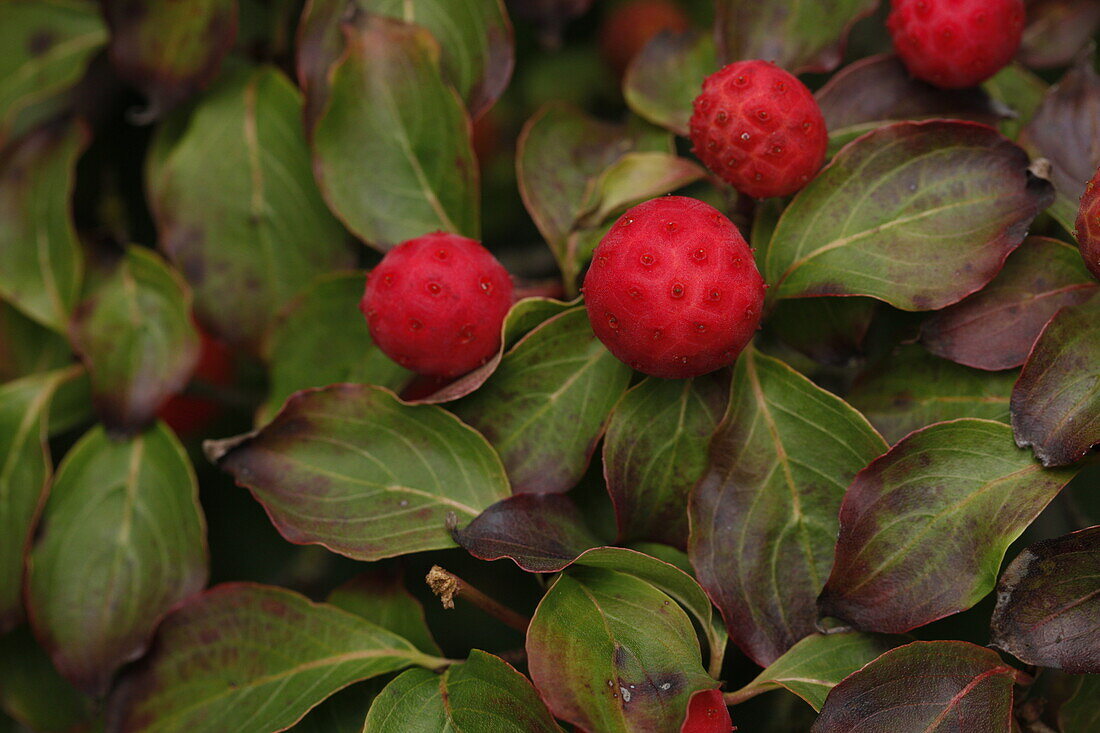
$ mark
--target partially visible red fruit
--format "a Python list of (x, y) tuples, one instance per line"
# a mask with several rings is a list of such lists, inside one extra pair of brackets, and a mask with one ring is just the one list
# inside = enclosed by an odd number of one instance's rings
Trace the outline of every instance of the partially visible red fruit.
[[(195, 435), (214, 421), (222, 413), (222, 405), (217, 400), (196, 394), (181, 393), (170, 398), (158, 411), (158, 417), (169, 425), (177, 435), (184, 436)], [(215, 387), (223, 387), (232, 384), (234, 376), (233, 358), (227, 346), (200, 330), (201, 344), (200, 356), (192, 376), (192, 381)]]
[(421, 374), (443, 377), (453, 377), (466, 373), (488, 360), (499, 349), (502, 322), (512, 303), (513, 284), (506, 269), (479, 242), (454, 234), (439, 232), (407, 240), (389, 251), (369, 275), (360, 308), (367, 319), (372, 337), (381, 350), (397, 363)]
[(647, 201), (625, 212), (597, 247), (583, 285), (590, 323), (597, 337), (615, 356), (638, 371), (661, 378), (687, 378), (707, 373), (732, 363), (754, 335), (760, 321), (765, 287), (748, 245), (731, 221), (706, 203), (688, 197), (668, 196)]
[(689, 21), (683, 10), (671, 0), (629, 0), (612, 7), (606, 14), (599, 33), (600, 49), (605, 60), (619, 76), (623, 75), (632, 60), (653, 37), (663, 30), (679, 32), (688, 29)]
[(695, 100), (690, 126), (693, 151), (713, 173), (744, 194), (757, 198), (789, 195), (802, 188), (820, 169), (827, 152), (828, 134), (821, 110), (809, 89), (795, 77), (772, 63), (751, 59), (731, 64), (705, 78), (702, 92)]
[(1092, 180), (1087, 184), (1085, 192), (1081, 198), (1078, 216), (1076, 220), (1074, 233), (1086, 265), (1089, 270), (1096, 278), (1100, 280), (1100, 169), (1098, 169)]
[(1023, 0), (893, 0), (887, 25), (898, 55), (913, 76), (943, 88), (964, 88), (974, 86), (991, 77), (1010, 62), (1019, 48), (1025, 23), (1025, 10)]
[(737, 730), (733, 727), (730, 714), (725, 704), (720, 689), (697, 691), (690, 700), (686, 717), (681, 729), (681, 733), (728, 733), (732, 730)]

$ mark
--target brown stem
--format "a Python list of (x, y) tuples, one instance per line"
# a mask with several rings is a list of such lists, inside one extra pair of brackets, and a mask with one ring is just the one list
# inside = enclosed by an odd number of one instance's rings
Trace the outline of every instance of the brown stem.
[(526, 634), (530, 619), (503, 605), (483, 593), (456, 575), (438, 566), (433, 566), (426, 577), (426, 581), (433, 593), (440, 597), (443, 607), (449, 609), (454, 608), (454, 599), (459, 596), (499, 621), (521, 633)]

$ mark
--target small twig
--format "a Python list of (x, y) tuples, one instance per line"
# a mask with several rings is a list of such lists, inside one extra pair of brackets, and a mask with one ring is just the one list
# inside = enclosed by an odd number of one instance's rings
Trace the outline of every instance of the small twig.
[(503, 605), (483, 593), (456, 575), (438, 566), (433, 566), (426, 577), (426, 581), (433, 593), (439, 597), (445, 609), (454, 609), (454, 598), (460, 597), (506, 625), (524, 634), (526, 633), (530, 619)]

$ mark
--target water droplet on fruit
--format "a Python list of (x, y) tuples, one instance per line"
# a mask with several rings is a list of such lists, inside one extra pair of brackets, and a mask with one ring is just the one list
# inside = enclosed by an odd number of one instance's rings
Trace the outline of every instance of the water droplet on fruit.
[(749, 82), (746, 76), (742, 74), (735, 77), (733, 82), (738, 86), (744, 86)]
[(493, 285), (489, 277), (483, 276), (479, 282), (481, 290), (486, 294), (491, 294), (493, 289)]
[(679, 361), (684, 365), (687, 365), (689, 362), (689, 358), (686, 356), (682, 356), (684, 357), (679, 357)]
[(665, 225), (665, 229), (669, 232), (674, 232), (678, 229), (678, 225), (673, 221), (668, 221)]
[(433, 281), (429, 281), (426, 286), (427, 291), (432, 295), (438, 295), (442, 289), (439, 283)]
[(709, 294), (709, 299), (714, 302), (720, 301), (721, 297), (720, 291), (716, 289), (712, 289)]
[(654, 329), (652, 336), (653, 341), (659, 341), (663, 337), (663, 333), (661, 329)]
[(772, 154), (777, 156), (782, 154), (784, 152), (784, 148), (780, 145), (773, 145), (770, 151)]
[(685, 290), (683, 284), (679, 283), (675, 283), (670, 290), (670, 294), (672, 298), (678, 299), (683, 297)]
[(387, 286), (392, 286), (394, 282), (394, 277), (392, 273), (388, 273), (383, 276), (383, 283)]
[(408, 322), (409, 329), (415, 331), (420, 330), (423, 326), (422, 322), (415, 318), (411, 318)]
[(645, 253), (640, 256), (640, 261), (643, 266), (649, 266), (654, 265), (655, 259), (651, 253)]
[(619, 223), (622, 227), (628, 226), (632, 224), (634, 220), (631, 218), (622, 218)]
[(739, 138), (743, 141), (747, 141), (751, 140), (751, 136), (750, 133), (746, 132), (742, 132)]
[(632, 287), (628, 289), (628, 294), (632, 297), (639, 300), (642, 296), (642, 291), (637, 287)]
[(613, 330), (618, 330), (619, 326), (619, 322), (617, 318), (612, 314), (608, 312), (607, 317), (608, 326)]
[(745, 307), (744, 316), (744, 320), (751, 320), (755, 314), (754, 310), (751, 306)]
[(702, 333), (706, 331), (706, 325), (700, 322), (699, 322), (695, 324), (695, 330), (700, 333)]
[(723, 126), (727, 124), (729, 120), (729, 114), (724, 110), (719, 110), (715, 118), (716, 124), (720, 126)]
[(435, 252), (435, 257), (439, 260), (446, 260), (448, 257), (448, 251), (445, 249), (440, 249)]
[(718, 143), (713, 137), (707, 141), (706, 145), (707, 149), (713, 151), (718, 149)]
[(702, 262), (706, 260), (707, 256), (706, 250), (703, 248), (698, 248), (693, 253), (693, 259), (697, 262)]
[(475, 340), (475, 326), (472, 324), (467, 324), (462, 327), (459, 332), (459, 343), (466, 344)]
[(756, 114), (757, 118), (762, 121), (766, 121), (769, 119), (769, 115), (767, 111), (763, 109), (759, 109)]

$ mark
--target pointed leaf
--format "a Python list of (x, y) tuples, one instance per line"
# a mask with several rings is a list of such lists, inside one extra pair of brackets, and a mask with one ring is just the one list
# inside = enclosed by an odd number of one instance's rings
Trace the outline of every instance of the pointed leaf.
[(847, 33), (857, 20), (873, 12), (878, 6), (878, 0), (821, 0), (812, 3), (748, 2), (741, 0), (718, 0), (716, 7), (716, 30), (720, 58), (726, 62), (756, 58), (772, 60), (780, 66), (795, 71), (830, 71), (840, 64)]
[(1100, 674), (1100, 527), (1091, 527), (1058, 538), (1037, 543), (1027, 548), (1007, 567), (998, 584), (997, 603), (991, 622), (991, 645), (1004, 650), (1028, 664), (1059, 669), (1075, 674), (1088, 673)]
[(285, 729), (301, 719), (312, 707), (346, 685), (413, 665), (436, 667), (447, 661), (420, 653), (410, 642), (357, 616), (328, 605), (314, 603), (289, 590), (250, 584), (223, 584), (190, 600), (172, 613), (159, 627), (155, 649), (123, 682), (111, 701), (107, 728), (124, 733), (155, 730), (164, 733), (209, 730), (260, 733)]
[(1010, 545), (1075, 474), (1072, 470), (1045, 470), (1025, 451), (1013, 446), (1009, 426), (988, 420), (963, 419), (932, 425), (904, 439), (858, 474), (846, 494), (840, 510), (840, 529), (834, 567), (819, 601), (822, 615), (840, 618), (863, 630), (902, 633), (973, 606), (993, 589), (1002, 558)]
[(1018, 672), (1002, 663), (996, 652), (964, 642), (951, 641), (913, 642), (887, 652), (833, 688), (813, 728), (813, 733), (845, 733), (858, 729), (869, 731), (965, 731), (969, 733), (1006, 733), (1012, 726), (1013, 684)]
[(1018, 445), (1032, 447), (1037, 457), (1047, 466), (1066, 465), (1078, 461), (1100, 442), (1100, 297), (1094, 297), (1083, 304), (1061, 309), (1046, 326), (1035, 345), (1012, 393), (1012, 422)]
[(781, 218), (766, 253), (764, 270), (774, 298), (822, 295), (868, 295), (905, 310), (930, 310), (944, 307), (983, 287), (998, 273), (1007, 255), (1021, 243), (1033, 218), (1050, 202), (1050, 184), (1027, 173), (1028, 157), (1019, 147), (986, 126), (958, 121), (902, 122), (873, 131), (846, 146), (820, 174), (796, 196)]
[(325, 602), (359, 616), (406, 639), (426, 654), (441, 655), (441, 651), (432, 636), (425, 619), (423, 609), (418, 601), (408, 592), (399, 574), (379, 568), (364, 572), (354, 577), (331, 592)]
[(608, 732), (673, 730), (683, 720), (691, 694), (698, 690), (714, 688), (715, 682), (703, 672), (698, 641), (687, 614), (669, 596), (635, 576), (597, 568), (576, 568), (560, 576), (536, 609), (526, 640), (531, 677), (555, 716), (586, 729)]
[(72, 343), (89, 370), (96, 409), (109, 428), (124, 433), (139, 432), (154, 420), (157, 411), (171, 395), (181, 392), (189, 380), (199, 358), (199, 334), (191, 319), (191, 296), (181, 277), (155, 253), (135, 246), (129, 248), (117, 268), (78, 309), (71, 328)]
[(301, 99), (289, 80), (274, 68), (266, 67), (227, 74), (201, 100), (175, 145), (171, 144), (173, 125), (161, 126), (159, 147), (154, 143), (148, 177), (151, 201), (162, 249), (194, 289), (196, 315), (215, 337), (254, 349), (278, 310), (317, 275), (352, 264), (343, 229), (328, 211), (314, 183), (301, 124)]
[(1100, 675), (1087, 675), (1081, 677), (1080, 685), (1073, 697), (1060, 708), (1058, 715), (1061, 733), (1093, 733), (1100, 724)]
[(357, 236), (382, 251), (404, 240), (438, 229), (477, 238), (479, 233), (478, 174), (470, 139), (470, 121), (460, 99), (441, 77), (438, 42), (423, 28), (369, 13), (344, 23), (345, 52), (329, 71), (330, 88), (315, 91), (325, 97), (311, 101), (311, 108), (320, 116), (309, 122), (314, 156), (314, 169), (330, 206)]
[(29, 559), (27, 593), (32, 626), (60, 672), (78, 687), (95, 695), (105, 694), (116, 669), (144, 654), (159, 619), (176, 603), (203, 588), (207, 577), (205, 524), (198, 502), (196, 479), (184, 449), (165, 425), (159, 425), (127, 441), (111, 442), (100, 426), (90, 431), (68, 452), (54, 479), (42, 519), (42, 530)]
[(620, 213), (629, 207), (658, 195), (681, 188), (703, 178), (707, 174), (699, 165), (673, 154), (660, 152), (631, 152), (622, 156), (602, 172), (593, 182), (580, 216), (578, 227), (596, 227), (614, 214)]
[(649, 121), (684, 137), (688, 136), (693, 100), (701, 92), (703, 79), (719, 68), (713, 34), (691, 29), (678, 33), (664, 31), (653, 38), (631, 62), (623, 81), (623, 95), (630, 109)]
[(80, 79), (92, 57), (107, 42), (107, 29), (101, 17), (97, 3), (87, 0), (10, 0), (0, 4), (0, 45), (5, 51), (0, 57), (0, 147), (38, 122), (35, 116), (36, 107), (67, 91)]
[(299, 544), (318, 544), (354, 559), (369, 560), (455, 546), (445, 526), (448, 513), (463, 519), (476, 517), (487, 506), (509, 495), (509, 487), (500, 460), (482, 436), (439, 407), (402, 405), (392, 393), (375, 386), (345, 384), (301, 392), (291, 398), (273, 421), (256, 433), (206, 445), (207, 455), (255, 495), (286, 540)]
[(990, 370), (1010, 369), (1022, 365), (1043, 328), (1059, 308), (1083, 302), (1097, 292), (1097, 285), (1085, 267), (1076, 247), (1053, 239), (1031, 237), (1009, 257), (1002, 272), (983, 290), (956, 304), (934, 314), (922, 324), (921, 340), (933, 354), (968, 366)]
[(648, 378), (627, 392), (616, 407), (609, 424), (603, 450), (604, 471), (608, 490), (614, 504), (620, 537), (628, 539), (649, 539), (684, 548), (688, 537), (688, 496), (706, 468), (708, 445), (727, 403), (728, 375), (720, 372), (688, 380), (667, 380)]
[(120, 76), (140, 89), (149, 100), (152, 113), (168, 110), (203, 89), (217, 74), (237, 35), (238, 15), (238, 0), (193, 0), (184, 4), (167, 0), (104, 0), (104, 13), (111, 28), (110, 58)]
[(692, 495), (689, 553), (701, 584), (721, 611), (732, 640), (761, 667), (772, 663), (796, 642), (815, 631), (817, 612), (815, 601), (832, 564), (832, 552), (837, 529), (836, 516), (845, 488), (860, 469), (886, 449), (886, 444), (863, 417), (845, 402), (821, 389), (783, 363), (750, 349), (735, 364), (727, 412), (711, 443), (707, 469)]
[(479, 390), (454, 405), (455, 413), (482, 433), (500, 454), (515, 492), (565, 492), (581, 479), (614, 405), (629, 384), (631, 370), (608, 352), (593, 334), (585, 309), (577, 308), (550, 319), (524, 337), (504, 357), (496, 372)]
[(931, 355), (918, 345), (907, 345), (901, 347), (874, 367), (858, 376), (847, 399), (867, 417), (892, 445), (910, 433), (934, 423), (968, 417), (1009, 422), (1009, 400), (1018, 373), (1010, 372), (992, 374), (968, 368)]
[(0, 153), (0, 296), (38, 322), (60, 333), (65, 333), (70, 313), (78, 300), (83, 269), (83, 258), (71, 217), (70, 200), (74, 184), (76, 162), (90, 138), (85, 127), (75, 122), (66, 122), (38, 129)]
[(738, 704), (767, 691), (783, 688), (797, 695), (811, 705), (815, 711), (820, 711), (830, 690), (839, 682), (885, 652), (898, 645), (898, 638), (857, 632), (846, 631), (827, 634), (813, 634), (801, 640), (770, 665), (746, 686), (730, 694), (729, 704)]

